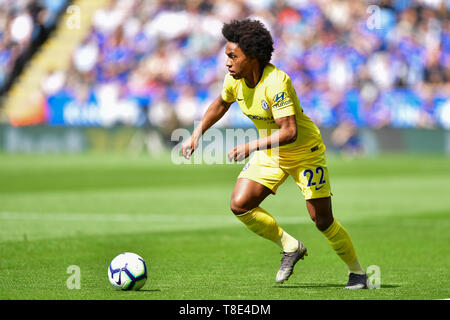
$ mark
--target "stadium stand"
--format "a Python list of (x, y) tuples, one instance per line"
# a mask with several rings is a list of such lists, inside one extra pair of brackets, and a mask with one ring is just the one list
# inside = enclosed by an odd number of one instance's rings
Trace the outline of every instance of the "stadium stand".
[[(86, 1), (73, 1), (80, 10), (83, 21), (80, 29), (71, 29), (66, 25), (72, 14), (67, 13), (60, 22), (54, 36), (43, 45), (39, 55), (33, 58), (15, 86), (11, 90), (4, 106), (13, 125), (38, 123), (78, 126), (111, 126), (119, 124), (134, 126), (152, 125), (169, 130), (182, 126), (189, 126), (202, 115), (211, 100), (219, 94), (225, 72), (221, 26), (224, 21), (248, 17), (262, 20), (271, 31), (275, 40), (275, 52), (272, 62), (290, 75), (306, 113), (321, 127), (351, 126), (377, 128), (388, 126), (396, 128), (450, 128), (450, 38), (449, 2), (441, 0), (365, 1), (316, 0), (312, 1), (297, 0), (233, 1), (228, 0), (152, 1), (126, 0)], [(250, 123), (234, 105), (220, 125), (246, 126)]]
[(6, 91), (10, 86), (13, 80), (21, 71), (23, 66), (33, 53), (46, 39), (49, 33), (53, 28), (62, 9), (67, 2), (66, 0), (29, 0), (25, 1), (1, 0), (0, 6), (0, 94)]
[[(12, 125), (26, 125), (46, 122), (45, 103), (45, 98), (42, 94), (43, 82), (49, 72), (53, 70), (67, 70), (72, 52), (77, 45), (85, 36), (88, 31), (92, 14), (100, 7), (105, 4), (105, 1), (85, 1), (76, 1), (72, 4), (84, 14), (79, 14), (80, 20), (76, 25), (71, 25), (70, 16), (66, 15), (50, 38), (40, 47), (38, 51), (27, 64), (23, 72), (14, 84), (10, 91), (4, 107), (9, 115)], [(58, 8), (64, 8), (67, 2), (60, 2)], [(56, 22), (56, 16), (52, 19)]]

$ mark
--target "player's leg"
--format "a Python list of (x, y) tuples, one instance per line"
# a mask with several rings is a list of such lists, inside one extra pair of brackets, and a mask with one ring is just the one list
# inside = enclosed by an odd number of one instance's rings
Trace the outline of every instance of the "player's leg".
[(322, 231), (326, 230), (332, 224), (334, 219), (333, 217), (331, 201), (331, 197), (327, 197), (323, 198), (312, 199), (306, 200), (307, 209), (311, 219), (319, 230)]
[(269, 195), (273, 193), (272, 190), (258, 182), (245, 178), (238, 178), (233, 191), (230, 204), (231, 211), (235, 214), (238, 219), (242, 222), (252, 231), (260, 236), (272, 241), (279, 245), (285, 252), (293, 252), (297, 250), (299, 245), (297, 240), (291, 236), (280, 227), (272, 215), (264, 209), (260, 207), (261, 202)]
[(232, 211), (240, 221), (244, 223), (248, 228), (259, 235), (276, 243), (287, 252), (292, 252), (298, 249), (298, 241), (282, 230), (270, 213), (260, 207), (261, 202), (270, 194), (275, 194), (278, 187), (284, 182), (288, 175), (263, 151), (257, 151), (252, 156), (239, 175), (232, 194), (230, 206)]
[(241, 215), (259, 206), (262, 201), (269, 195), (273, 193), (271, 189), (255, 181), (249, 179), (243, 178), (238, 178), (236, 182), (235, 186), (233, 190), (230, 205), (231, 211), (237, 216)]
[(359, 262), (351, 239), (348, 233), (342, 226), (333, 216), (331, 198), (331, 189), (325, 154), (323, 151), (316, 156), (304, 161), (297, 166), (286, 169), (289, 174), (292, 175), (303, 194), (305, 198), (308, 211), (317, 228), (321, 231), (337, 254), (347, 265), (351, 276), (351, 280), (348, 285), (356, 278), (358, 283), (352, 288), (360, 288), (362, 280), (365, 274)]
[(257, 234), (278, 244), (283, 250), (283, 257), (281, 261), (281, 265), (277, 273), (276, 280), (279, 283), (286, 281), (293, 272), (293, 269), (298, 260), (303, 258), (307, 253), (306, 247), (280, 227), (272, 215), (260, 207), (260, 203), (271, 193), (275, 194), (278, 187), (284, 182), (288, 175), (282, 168), (263, 152), (256, 152), (241, 172), (234, 188), (231, 201), (231, 209), (236, 216), (241, 221), (251, 230)]
[(283, 257), (281, 261), (281, 265), (277, 273), (276, 278), (276, 283), (283, 283), (292, 275), (295, 264), (307, 254), (307, 250), (303, 243), (290, 235), (280, 227), (272, 215), (258, 205), (270, 194), (274, 192), (271, 189), (255, 181), (244, 178), (239, 178), (236, 183), (232, 196), (231, 203), (231, 209), (238, 219), (242, 222), (252, 231), (261, 236), (278, 244), (283, 250)]
[(332, 210), (331, 197), (327, 197), (325, 198), (310, 199), (306, 201), (307, 208), (311, 218), (314, 222), (316, 226), (325, 236), (339, 257), (348, 265), (350, 273), (365, 274), (358, 260), (351, 238), (345, 228), (333, 217)]
[(360, 289), (366, 287), (366, 275), (358, 259), (350, 236), (344, 227), (333, 217), (332, 210), (331, 197), (322, 198), (310, 199), (306, 201), (308, 211), (312, 220), (314, 221), (317, 227), (327, 239), (331, 246), (339, 257), (346, 263), (349, 271), (349, 281), (346, 288), (353, 289)]

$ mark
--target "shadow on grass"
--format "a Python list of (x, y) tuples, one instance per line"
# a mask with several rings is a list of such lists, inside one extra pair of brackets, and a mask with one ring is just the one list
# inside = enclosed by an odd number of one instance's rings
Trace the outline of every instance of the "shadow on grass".
[(139, 292), (161, 292), (161, 290), (159, 289), (140, 289)]
[[(303, 283), (305, 284), (284, 285), (277, 285), (273, 286), (274, 288), (287, 289), (300, 289), (298, 288), (306, 289), (310, 289), (331, 288), (344, 288), (346, 284), (319, 283)], [(381, 289), (397, 288), (401, 286), (398, 285), (392, 284), (381, 284), (380, 290)]]

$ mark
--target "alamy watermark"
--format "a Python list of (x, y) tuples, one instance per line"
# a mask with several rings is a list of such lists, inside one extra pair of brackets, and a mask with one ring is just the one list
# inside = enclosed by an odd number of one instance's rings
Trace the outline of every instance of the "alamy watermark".
[(66, 12), (68, 16), (66, 20), (66, 27), (71, 30), (78, 29), (82, 28), (81, 27), (81, 9), (79, 6), (75, 5), (71, 5), (67, 7)]
[(369, 30), (380, 29), (382, 29), (381, 22), (381, 10), (379, 6), (375, 5), (371, 5), (366, 9), (366, 13), (370, 14), (366, 22), (366, 25)]
[(81, 270), (79, 266), (75, 265), (71, 265), (67, 267), (66, 272), (66, 273), (71, 275), (66, 279), (66, 285), (69, 290), (77, 289), (81, 289)]
[[(266, 129), (258, 130), (255, 128), (242, 129), (244, 128), (229, 128), (225, 129), (211, 128), (202, 135), (197, 142), (196, 147), (190, 158), (184, 157), (182, 153), (183, 144), (191, 138), (191, 132), (183, 127), (172, 131), (171, 138), (171, 142), (179, 142), (172, 148), (171, 155), (171, 159), (174, 164), (239, 164), (243, 164), (249, 159), (250, 155), (245, 159), (237, 161), (228, 158), (229, 154), (234, 148), (248, 144), (257, 140), (261, 137), (268, 137), (279, 129)], [(269, 152), (274, 160), (277, 160), (279, 141), (272, 139), (272, 143)], [(201, 125), (201, 122), (193, 124), (195, 128)]]
[(381, 287), (381, 270), (379, 266), (375, 265), (370, 265), (367, 269), (366, 273), (368, 278), (367, 279), (367, 285), (369, 289), (380, 289)]
[[(66, 281), (66, 285), (69, 290), (77, 289), (81, 289), (81, 268), (77, 265), (71, 265), (66, 268), (66, 273), (70, 275)], [(367, 283), (368, 289), (381, 289), (381, 270), (379, 266), (375, 265), (371, 265), (366, 269), (367, 279)]]

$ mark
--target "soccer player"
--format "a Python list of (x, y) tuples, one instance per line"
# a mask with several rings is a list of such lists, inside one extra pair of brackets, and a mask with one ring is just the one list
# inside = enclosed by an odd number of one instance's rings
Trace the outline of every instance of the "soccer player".
[(287, 280), (293, 272), (295, 264), (307, 254), (306, 246), (282, 229), (271, 214), (259, 205), (268, 195), (276, 193), (277, 189), (289, 175), (293, 177), (305, 198), (307, 209), (318, 230), (320, 230), (336, 253), (348, 265), (349, 279), (345, 288), (352, 289), (366, 288), (367, 277), (359, 262), (351, 239), (348, 233), (332, 214), (330, 181), (326, 164), (325, 149), (319, 129), (304, 113), (288, 75), (270, 63), (273, 50), (273, 40), (270, 33), (260, 21), (246, 19), (223, 24), (222, 33), (227, 41), (225, 50), (228, 73), (225, 77), (222, 93), (211, 104), (205, 113), (199, 126), (195, 128), (190, 138), (182, 143), (182, 153), (188, 160), (197, 147), (200, 137), (227, 112), (231, 104), (237, 100), (242, 112), (250, 118), (258, 130), (259, 139), (235, 147), (228, 154), (229, 160), (240, 161), (254, 153), (239, 175), (231, 197), (231, 212), (252, 231), (260, 236), (272, 241), (283, 249), (283, 257), (276, 278), (276, 283), (282, 283)]

